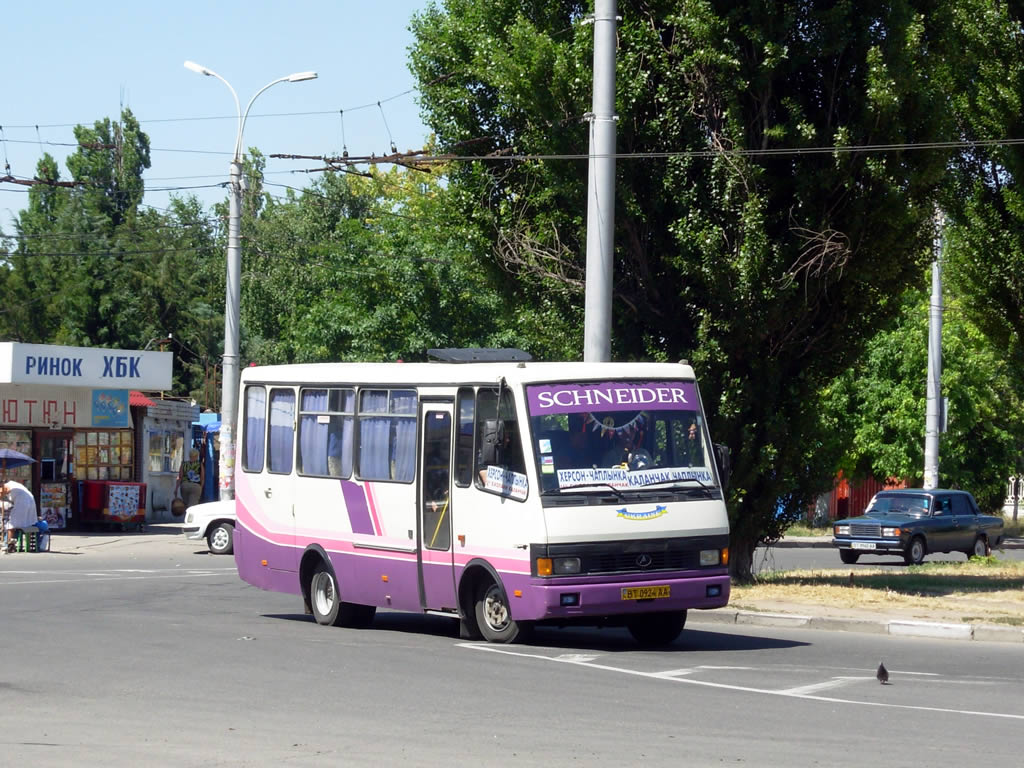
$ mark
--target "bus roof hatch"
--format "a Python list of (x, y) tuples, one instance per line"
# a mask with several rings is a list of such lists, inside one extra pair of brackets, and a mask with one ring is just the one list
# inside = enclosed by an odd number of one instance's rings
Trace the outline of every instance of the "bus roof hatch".
[(532, 360), (532, 356), (527, 352), (513, 348), (446, 348), (442, 349), (428, 349), (427, 354), (429, 359), (436, 362), (457, 363), (485, 362), (489, 363), (498, 362), (527, 362)]

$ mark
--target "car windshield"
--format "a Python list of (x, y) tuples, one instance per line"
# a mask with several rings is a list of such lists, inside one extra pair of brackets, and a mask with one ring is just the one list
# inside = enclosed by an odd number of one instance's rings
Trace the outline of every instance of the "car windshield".
[(527, 386), (530, 426), (538, 472), (545, 495), (598, 490), (638, 491), (649, 487), (699, 489), (715, 484), (707, 438), (695, 385), (686, 381), (616, 381), (535, 385)]
[(927, 516), (929, 512), (930, 497), (922, 495), (910, 494), (888, 494), (876, 496), (869, 507), (869, 512), (876, 515), (904, 515)]

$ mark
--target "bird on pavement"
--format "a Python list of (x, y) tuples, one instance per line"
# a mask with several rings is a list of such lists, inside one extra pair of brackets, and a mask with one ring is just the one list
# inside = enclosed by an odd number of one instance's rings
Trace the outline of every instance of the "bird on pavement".
[(884, 685), (888, 684), (889, 679), (889, 675), (888, 671), (884, 665), (884, 663), (880, 663), (877, 671), (876, 676), (880, 684)]

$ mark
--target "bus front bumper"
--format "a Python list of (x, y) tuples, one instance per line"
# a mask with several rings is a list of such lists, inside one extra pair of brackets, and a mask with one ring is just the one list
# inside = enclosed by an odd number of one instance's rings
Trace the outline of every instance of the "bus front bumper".
[(717, 569), (712, 573), (705, 571), (689, 576), (674, 574), (670, 577), (661, 578), (651, 575), (642, 580), (591, 581), (561, 578), (553, 579), (530, 578), (528, 589), (522, 590), (520, 598), (508, 596), (515, 619), (528, 620), (574, 619), (593, 617), (607, 617), (640, 613), (681, 611), (691, 609), (713, 609), (727, 605), (730, 592), (730, 581), (727, 569)]

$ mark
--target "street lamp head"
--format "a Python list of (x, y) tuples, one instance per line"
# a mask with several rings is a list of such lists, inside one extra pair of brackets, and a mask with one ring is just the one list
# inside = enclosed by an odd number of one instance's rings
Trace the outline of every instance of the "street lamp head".
[(301, 72), (292, 74), (287, 77), (288, 82), (297, 82), (315, 79), (318, 77), (317, 73), (313, 71), (309, 71), (305, 72)]
[(185, 68), (197, 73), (208, 76), (212, 76), (213, 72), (207, 68), (192, 61), (188, 60), (184, 62)]

